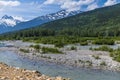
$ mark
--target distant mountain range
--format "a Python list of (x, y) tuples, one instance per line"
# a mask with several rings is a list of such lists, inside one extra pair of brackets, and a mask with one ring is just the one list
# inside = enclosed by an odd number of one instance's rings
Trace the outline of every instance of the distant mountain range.
[[(36, 27), (23, 30), (16, 32), (10, 34), (15, 37), (16, 37), (16, 36), (20, 38), (23, 37), (33, 37), (50, 36), (71, 36), (88, 37), (106, 37), (111, 36), (109, 37), (113, 36), (112, 37), (120, 36), (120, 3), (112, 6), (110, 6), (101, 8), (90, 11), (84, 12), (70, 17), (64, 18), (57, 20), (46, 23), (42, 25), (36, 26)], [(16, 34), (18, 35), (13, 35)], [(22, 33), (22, 37), (21, 35)], [(7, 36), (8, 38), (8, 35)], [(10, 37), (11, 39), (11, 36)]]
[(22, 22), (22, 21), (14, 18), (14, 17), (6, 15), (4, 15), (0, 20), (0, 26), (5, 27), (12, 27), (16, 25), (21, 22)]
[(12, 28), (13, 30), (14, 26), (15, 26), (20, 23), (24, 21), (18, 20), (20, 19), (15, 19), (14, 17), (6, 15), (4, 15), (0, 20), (0, 33), (2, 33), (6, 32), (11, 31)]
[(73, 11), (69, 12), (65, 10), (60, 10), (62, 11), (59, 11), (55, 13), (49, 14), (42, 16), (36, 18), (29, 21), (24, 21), (26, 22), (15, 19), (11, 16), (4, 15), (0, 20), (0, 33), (3, 33), (11, 31), (19, 30), (33, 27), (40, 25), (44, 23), (45, 23), (56, 20), (71, 16), (81, 13), (83, 12), (78, 10), (79, 11)]

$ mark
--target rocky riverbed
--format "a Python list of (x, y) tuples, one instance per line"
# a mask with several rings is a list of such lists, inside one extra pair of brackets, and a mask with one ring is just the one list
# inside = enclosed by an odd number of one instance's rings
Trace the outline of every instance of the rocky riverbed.
[(24, 69), (22, 69), (15, 67), (17, 68), (9, 66), (3, 63), (0, 63), (0, 80), (69, 80), (71, 79), (67, 79), (60, 77), (51, 77), (44, 75), (37, 71), (33, 71)]
[[(78, 49), (76, 50), (69, 50), (65, 48), (62, 48), (61, 51), (65, 54), (57, 54), (47, 53), (43, 54), (40, 52), (35, 51), (34, 49), (29, 47), (31, 44), (35, 44), (33, 43), (31, 43), (18, 41), (14, 42), (12, 41), (7, 43), (11, 43), (15, 46), (11, 47), (6, 47), (0, 48), (0, 50), (4, 50), (2, 51), (6, 50), (13, 51), (24, 57), (27, 57), (31, 59), (42, 60), (50, 62), (53, 62), (59, 64), (72, 66), (77, 67), (86, 67), (94, 69), (112, 70), (113, 71), (120, 71), (120, 63), (115, 61), (109, 56), (109, 52), (99, 51), (83, 50)], [(21, 47), (23, 49), (29, 50), (29, 53), (20, 52)], [(52, 45), (43, 45), (41, 46), (54, 47), (53, 45)]]

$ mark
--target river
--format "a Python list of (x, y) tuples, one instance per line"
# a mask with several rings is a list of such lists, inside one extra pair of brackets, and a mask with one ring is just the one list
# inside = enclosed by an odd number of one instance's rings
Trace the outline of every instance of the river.
[(3, 62), (11, 66), (23, 68), (33, 70), (37, 70), (41, 72), (43, 74), (51, 76), (59, 76), (57, 75), (64, 77), (68, 77), (72, 79), (73, 80), (120, 80), (120, 72), (105, 71), (103, 70), (94, 70), (82, 68), (77, 68), (71, 67), (60, 65), (55, 64), (42, 61), (38, 61), (30, 60), (26, 58), (24, 58), (12, 52), (8, 51), (0, 51), (0, 62)]

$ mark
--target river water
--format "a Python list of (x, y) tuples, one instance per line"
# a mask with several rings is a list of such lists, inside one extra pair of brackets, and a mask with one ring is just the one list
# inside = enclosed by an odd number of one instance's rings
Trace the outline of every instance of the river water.
[(94, 70), (82, 68), (77, 68), (71, 67), (60, 65), (55, 64), (42, 61), (29, 60), (29, 59), (21, 57), (18, 55), (12, 52), (8, 51), (0, 51), (0, 62), (3, 62), (11, 66), (23, 68), (33, 70), (37, 70), (41, 72), (43, 74), (51, 76), (59, 76), (57, 75), (64, 77), (68, 78), (66, 77), (68, 77), (72, 79), (73, 80), (120, 80), (120, 72), (105, 71), (103, 70)]

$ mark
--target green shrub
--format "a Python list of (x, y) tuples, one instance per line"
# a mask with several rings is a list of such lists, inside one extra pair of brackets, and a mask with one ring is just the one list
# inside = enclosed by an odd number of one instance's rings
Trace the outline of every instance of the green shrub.
[(114, 58), (113, 59), (119, 62), (120, 62), (120, 49), (116, 49), (118, 50), (114, 50), (114, 51), (110, 53), (110, 56)]
[(71, 50), (77, 50), (77, 48), (73, 46), (72, 45)]
[(23, 38), (22, 41), (25, 42), (30, 41), (30, 39), (28, 38)]
[(75, 64), (77, 64), (77, 60), (75, 60)]
[(32, 47), (37, 50), (39, 50), (41, 48), (40, 45), (30, 45), (30, 47)]
[(43, 47), (42, 50), (43, 53), (63, 53), (60, 51), (56, 48), (49, 48)]
[(29, 53), (29, 50), (24, 49), (20, 49), (20, 51), (25, 53)]
[(107, 46), (102, 46), (98, 48), (94, 48), (93, 50), (98, 51), (107, 51), (112, 52), (113, 50), (113, 49)]
[(94, 57), (96, 59), (102, 59), (98, 56), (100, 55), (92, 55), (92, 57)]
[(102, 66), (106, 66), (107, 65), (104, 61), (99, 64)]
[(41, 48), (40, 45), (34, 45), (34, 48), (38, 50), (39, 49)]
[(59, 43), (55, 43), (55, 47), (60, 47), (58, 48), (64, 47), (65, 44), (63, 43), (57, 42)]
[(29, 47), (34, 47), (34, 45), (30, 45)]
[(92, 62), (91, 61), (87, 61), (85, 62), (89, 64), (89, 66), (92, 66)]
[(114, 40), (110, 39), (96, 39), (98, 40), (94, 40), (94, 44), (103, 45), (114, 45)]
[(81, 45), (83, 46), (88, 45), (87, 41), (83, 41), (85, 42), (80, 42), (80, 46)]
[(93, 50), (92, 46), (91, 48), (90, 46), (89, 50)]

